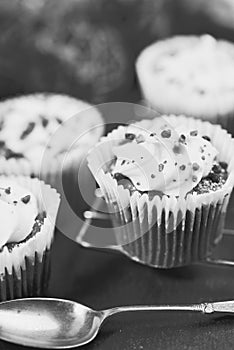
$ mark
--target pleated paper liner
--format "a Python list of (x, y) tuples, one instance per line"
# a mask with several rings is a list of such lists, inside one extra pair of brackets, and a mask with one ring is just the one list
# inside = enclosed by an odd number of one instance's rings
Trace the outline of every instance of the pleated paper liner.
[[(211, 253), (213, 247), (221, 240), (227, 206), (234, 182), (234, 141), (231, 136), (219, 126), (191, 118), (170, 116), (165, 118), (173, 127), (180, 123), (187, 125), (189, 130), (198, 130), (201, 135), (210, 135), (213, 144), (219, 152), (219, 159), (227, 163), (229, 176), (222, 188), (216, 191), (202, 194), (188, 194), (186, 198), (179, 198), (163, 196), (156, 196), (150, 199), (146, 193), (142, 195), (137, 191), (130, 195), (129, 191), (118, 185), (116, 180), (108, 172), (109, 159), (113, 159), (112, 147), (124, 138), (126, 127), (120, 127), (101, 139), (100, 143), (91, 151), (88, 157), (88, 164), (112, 213), (112, 217), (114, 222), (117, 242), (121, 246), (121, 250), (131, 258), (147, 265), (163, 268), (168, 268), (186, 265), (206, 259)], [(136, 124), (143, 128), (149, 128), (152, 123), (157, 123), (158, 118), (154, 120), (146, 120)]]
[(51, 246), (53, 241), (55, 222), (60, 200), (58, 193), (48, 185), (41, 181), (27, 177), (19, 176), (20, 177), (12, 176), (7, 177), (1, 176), (0, 178), (6, 178), (16, 183), (32, 192), (36, 196), (38, 205), (39, 212), (46, 211), (46, 216), (39, 232), (24, 241), (17, 243), (9, 249), (6, 244), (0, 253), (0, 295), (1, 301), (16, 298), (42, 295), (45, 291), (49, 282), (50, 266), (50, 254)]

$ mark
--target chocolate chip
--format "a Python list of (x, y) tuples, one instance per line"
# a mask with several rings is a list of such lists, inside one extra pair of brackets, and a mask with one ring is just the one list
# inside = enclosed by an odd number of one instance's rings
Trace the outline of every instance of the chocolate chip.
[(197, 136), (198, 135), (198, 131), (196, 130), (194, 130), (190, 132), (190, 135), (193, 136)]
[(1, 140), (0, 141), (0, 148), (3, 148), (5, 145), (5, 141)]
[(201, 159), (204, 160), (205, 160), (205, 156), (202, 156)]
[(202, 137), (202, 138), (210, 142), (211, 140), (209, 136), (205, 135), (203, 136)]
[(151, 177), (152, 179), (155, 178), (155, 174), (151, 174)]
[(171, 130), (169, 129), (165, 130), (164, 129), (161, 133), (161, 137), (164, 138), (170, 138), (171, 136)]
[(25, 139), (33, 130), (35, 126), (35, 123), (33, 122), (29, 122), (26, 129), (24, 130), (20, 137), (20, 139)]
[(193, 182), (196, 182), (198, 178), (196, 177), (198, 176), (193, 176), (192, 179)]
[(16, 201), (13, 201), (14, 206), (15, 205), (19, 202), (15, 200)]
[(27, 204), (30, 200), (31, 196), (30, 195), (26, 195), (26, 196), (21, 198), (21, 201), (25, 204)]
[(150, 136), (152, 137), (156, 136), (156, 133), (151, 133)]
[(140, 186), (140, 183), (139, 182), (135, 183), (139, 186)]
[(57, 117), (56, 120), (59, 124), (62, 124), (62, 120), (61, 119)]
[(136, 135), (132, 133), (125, 133), (125, 138), (132, 141), (133, 140), (135, 139)]

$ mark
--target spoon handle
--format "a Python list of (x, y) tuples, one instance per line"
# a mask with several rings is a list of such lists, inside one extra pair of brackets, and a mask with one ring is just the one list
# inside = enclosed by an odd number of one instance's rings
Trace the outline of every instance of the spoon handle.
[(234, 313), (234, 300), (230, 301), (226, 301), (210, 303), (211, 302), (206, 302), (198, 304), (179, 305), (168, 305), (146, 306), (148, 305), (142, 306), (127, 306), (117, 307), (109, 309), (103, 311), (105, 318), (112, 315), (123, 312), (142, 311), (185, 311), (200, 312), (204, 314), (210, 314), (215, 312), (228, 313)]

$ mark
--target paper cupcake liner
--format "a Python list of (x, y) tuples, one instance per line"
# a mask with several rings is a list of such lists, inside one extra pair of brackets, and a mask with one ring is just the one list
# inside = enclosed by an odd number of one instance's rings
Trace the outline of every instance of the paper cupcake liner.
[[(14, 298), (38, 295), (44, 292), (49, 280), (50, 262), (50, 251), (53, 239), (54, 233), (55, 222), (60, 200), (58, 193), (48, 185), (41, 181), (27, 177), (19, 176), (11, 176), (6, 178), (15, 182), (32, 192), (36, 196), (38, 205), (39, 212), (46, 211), (46, 217), (40, 231), (33, 236), (22, 242), (16, 244), (11, 248), (4, 246), (0, 254), (0, 297), (2, 301)], [(1, 178), (5, 178), (3, 175)]]
[[(90, 153), (88, 157), (88, 164), (100, 187), (102, 193), (109, 206), (115, 226), (116, 238), (121, 250), (131, 258), (148, 265), (163, 268), (168, 268), (185, 265), (205, 259), (211, 254), (212, 248), (222, 237), (222, 230), (224, 223), (226, 210), (234, 182), (234, 159), (233, 155), (234, 141), (226, 131), (219, 126), (193, 118), (171, 116), (166, 119), (173, 126), (180, 122), (193, 130), (197, 129), (203, 135), (210, 135), (213, 145), (218, 149), (220, 159), (228, 163), (228, 179), (221, 189), (216, 191), (197, 195), (188, 194), (186, 198), (179, 198), (163, 196), (156, 196), (151, 200), (147, 194), (142, 195), (137, 191), (130, 195), (129, 191), (118, 185), (116, 180), (108, 173), (106, 164), (113, 157), (112, 148), (125, 135), (125, 127), (120, 127), (100, 140), (102, 141)], [(146, 128), (154, 121), (144, 120), (136, 125)]]
[(3, 301), (18, 298), (37, 296), (42, 296), (47, 291), (50, 273), (50, 263), (51, 257), (50, 250), (46, 250), (43, 254), (42, 259), (38, 259), (37, 253), (35, 253), (35, 259), (31, 258), (25, 257), (25, 262), (26, 268), (20, 270), (20, 275), (17, 275), (13, 267), (11, 275), (6, 270), (4, 275), (1, 276), (0, 285), (0, 300)]

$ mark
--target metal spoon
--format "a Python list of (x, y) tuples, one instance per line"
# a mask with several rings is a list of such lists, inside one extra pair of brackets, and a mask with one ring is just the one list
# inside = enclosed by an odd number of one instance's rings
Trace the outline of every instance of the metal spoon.
[(228, 313), (234, 313), (234, 301), (226, 301), (220, 302), (185, 305), (169, 305), (147, 306), (129, 306), (117, 307), (100, 311), (96, 311), (76, 302), (61, 299), (47, 298), (28, 298), (26, 299), (19, 299), (0, 303), (0, 339), (22, 345), (37, 347), (41, 348), (60, 349), (70, 348), (80, 346), (88, 343), (95, 338), (104, 320), (108, 317), (121, 312), (138, 311), (198, 311), (206, 314), (210, 314), (215, 312)]

